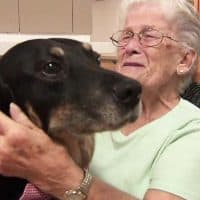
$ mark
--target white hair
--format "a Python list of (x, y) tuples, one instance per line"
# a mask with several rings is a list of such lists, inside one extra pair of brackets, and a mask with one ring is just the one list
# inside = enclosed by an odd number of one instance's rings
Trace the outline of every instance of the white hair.
[(166, 18), (175, 28), (175, 32), (176, 36), (179, 41), (183, 41), (189, 49), (193, 49), (196, 53), (197, 57), (195, 61), (192, 65), (191, 67), (192, 69), (190, 73), (186, 76), (182, 77), (179, 86), (179, 91), (181, 94), (190, 83), (193, 75), (196, 70), (197, 65), (199, 60), (200, 52), (200, 18), (198, 13), (194, 7), (193, 5), (193, 1), (191, 0), (122, 0), (121, 7), (121, 14), (119, 20), (119, 26), (121, 27), (125, 25), (121, 23), (123, 22), (124, 24), (126, 16), (130, 9), (134, 6), (141, 3), (150, 4), (154, 4), (159, 5), (165, 15), (166, 12)]

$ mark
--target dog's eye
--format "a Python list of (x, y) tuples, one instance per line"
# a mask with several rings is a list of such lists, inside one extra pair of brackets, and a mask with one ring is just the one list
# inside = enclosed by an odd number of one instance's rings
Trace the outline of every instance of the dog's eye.
[(61, 65), (59, 63), (53, 62), (48, 62), (50, 63), (46, 63), (43, 67), (43, 71), (42, 71), (44, 75), (49, 76), (56, 76), (62, 69)]
[(99, 54), (96, 59), (97, 63), (100, 64), (101, 64), (101, 56)]

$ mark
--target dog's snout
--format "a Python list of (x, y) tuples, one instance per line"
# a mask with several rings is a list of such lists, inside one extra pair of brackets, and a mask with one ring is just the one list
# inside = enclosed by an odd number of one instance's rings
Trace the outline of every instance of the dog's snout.
[(128, 104), (132, 105), (138, 102), (139, 102), (141, 91), (141, 86), (139, 82), (130, 80), (123, 80), (125, 81), (121, 81), (115, 84), (113, 88), (113, 93), (114, 97), (118, 103), (125, 104), (130, 105)]

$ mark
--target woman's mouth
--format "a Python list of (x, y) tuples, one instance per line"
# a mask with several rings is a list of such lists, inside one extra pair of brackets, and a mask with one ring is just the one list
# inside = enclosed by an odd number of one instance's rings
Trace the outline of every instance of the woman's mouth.
[(140, 63), (136, 62), (125, 62), (123, 65), (123, 67), (144, 67), (144, 65)]

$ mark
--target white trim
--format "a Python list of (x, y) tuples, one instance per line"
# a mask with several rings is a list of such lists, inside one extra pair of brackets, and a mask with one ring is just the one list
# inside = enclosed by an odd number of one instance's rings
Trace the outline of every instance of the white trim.
[(113, 46), (111, 42), (91, 42), (91, 44), (94, 50), (102, 54), (110, 53), (113, 54), (111, 53), (115, 54), (116, 52), (116, 47)]
[(8, 34), (0, 33), (0, 55), (4, 54), (7, 50), (15, 45), (20, 42), (22, 42), (26, 40), (40, 38), (50, 38), (54, 37), (59, 38), (66, 38), (75, 39), (84, 42), (90, 42), (90, 35), (49, 35), (45, 35), (33, 34), (35, 35), (29, 34)]
[(111, 42), (91, 42), (91, 36), (89, 35), (48, 35), (41, 35), (37, 34), (31, 35), (33, 34), (8, 34), (0, 33), (0, 55), (4, 54), (8, 49), (12, 47), (18, 43), (22, 42), (26, 40), (40, 38), (49, 38), (53, 37), (62, 38), (68, 38), (78, 40), (83, 42), (87, 42), (91, 44), (94, 50), (102, 54), (109, 53), (115, 53), (116, 49), (112, 44)]

